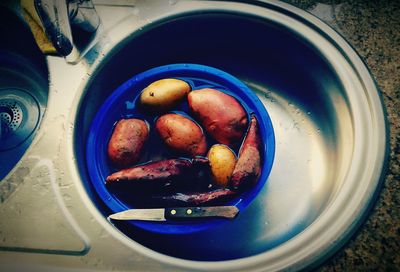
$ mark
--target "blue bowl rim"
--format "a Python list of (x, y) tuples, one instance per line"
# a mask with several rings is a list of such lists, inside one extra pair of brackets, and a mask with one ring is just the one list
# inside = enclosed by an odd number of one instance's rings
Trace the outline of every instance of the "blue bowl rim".
[[(275, 135), (270, 117), (265, 107), (254, 92), (249, 89), (243, 82), (230, 74), (219, 69), (212, 67), (198, 64), (180, 63), (160, 66), (150, 69), (132, 77), (114, 90), (101, 106), (92, 122), (87, 139), (86, 158), (87, 167), (91, 183), (100, 198), (111, 211), (115, 213), (129, 209), (134, 207), (128, 207), (123, 203), (114, 197), (107, 189), (105, 185), (104, 178), (100, 173), (99, 165), (91, 154), (97, 154), (96, 141), (97, 132), (104, 117), (110, 109), (126, 91), (131, 90), (140, 82), (144, 80), (151, 81), (155, 81), (162, 78), (181, 77), (188, 74), (192, 77), (205, 78), (211, 81), (217, 80), (217, 82), (230, 90), (234, 89), (239, 90), (254, 104), (252, 108), (257, 118), (260, 132), (263, 138), (263, 162), (261, 174), (256, 185), (225, 205), (235, 205), (242, 212), (258, 194), (266, 182), (271, 171), (275, 155)], [(217, 225), (225, 221), (224, 219), (208, 219), (194, 222), (176, 223), (172, 222), (128, 221), (132, 225), (146, 230), (152, 232), (163, 234), (186, 234), (204, 230)]]

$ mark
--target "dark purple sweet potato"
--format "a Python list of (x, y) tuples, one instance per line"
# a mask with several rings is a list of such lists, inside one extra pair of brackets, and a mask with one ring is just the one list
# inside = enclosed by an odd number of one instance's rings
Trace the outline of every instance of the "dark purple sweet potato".
[(193, 91), (188, 94), (188, 101), (190, 110), (192, 114), (212, 137), (220, 143), (232, 146), (233, 145), (240, 143), (246, 131), (248, 123), (247, 113), (241, 104), (233, 97), (220, 91), (209, 88), (202, 89)]
[(116, 124), (108, 145), (107, 153), (110, 160), (114, 166), (120, 169), (128, 167), (138, 162), (139, 159), (149, 135), (149, 129), (148, 125), (145, 121), (138, 119), (122, 119)]
[(207, 192), (203, 192), (187, 194), (179, 193), (169, 196), (162, 197), (162, 199), (171, 202), (180, 202), (185, 204), (196, 205), (206, 204), (225, 201), (230, 198), (236, 195), (236, 192), (232, 190), (228, 189), (218, 189), (216, 190)]
[(140, 165), (127, 169), (122, 170), (112, 174), (106, 178), (106, 184), (119, 183), (130, 183), (131, 185), (149, 182), (154, 183), (165, 184), (174, 181), (180, 177), (184, 176), (188, 170), (192, 167), (192, 163), (190, 160), (182, 159), (171, 159), (167, 160), (163, 160), (154, 162), (150, 162), (146, 164)]
[(261, 141), (259, 133), (258, 124), (255, 115), (252, 114), (249, 128), (246, 135), (239, 152), (239, 157), (231, 177), (231, 182), (233, 189), (237, 190), (249, 186), (253, 185), (258, 179), (260, 175), (261, 171), (261, 156), (260, 151), (261, 145)]
[(203, 157), (196, 157), (191, 160), (185, 159), (171, 159), (158, 161), (136, 166), (131, 168), (122, 170), (112, 174), (106, 178), (106, 185), (121, 188), (130, 191), (140, 191), (146, 193), (163, 193), (171, 193), (171, 190), (188, 191), (200, 190), (201, 191), (209, 188), (209, 163), (207, 158)]

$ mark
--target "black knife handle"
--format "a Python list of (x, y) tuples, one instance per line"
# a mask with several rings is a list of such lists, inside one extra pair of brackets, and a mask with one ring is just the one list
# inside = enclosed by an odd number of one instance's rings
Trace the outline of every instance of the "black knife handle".
[(238, 208), (234, 206), (217, 206), (213, 207), (190, 207), (168, 208), (165, 209), (165, 219), (180, 219), (201, 218), (217, 217), (226, 218), (234, 218), (238, 212)]

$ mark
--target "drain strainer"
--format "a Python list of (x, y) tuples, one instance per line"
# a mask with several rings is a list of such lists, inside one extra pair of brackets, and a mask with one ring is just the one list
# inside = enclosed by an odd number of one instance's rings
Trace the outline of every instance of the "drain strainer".
[(8, 150), (18, 146), (28, 138), (36, 129), (40, 119), (40, 110), (39, 105), (36, 99), (26, 91), (19, 89), (13, 89), (0, 89), (0, 125), (1, 123), (0, 132), (0, 151)]
[(2, 134), (6, 135), (10, 132), (16, 131), (18, 129), (22, 122), (23, 118), (23, 114), (22, 109), (18, 102), (14, 100), (8, 99), (2, 99), (4, 100), (0, 100), (0, 116), (2, 127)]

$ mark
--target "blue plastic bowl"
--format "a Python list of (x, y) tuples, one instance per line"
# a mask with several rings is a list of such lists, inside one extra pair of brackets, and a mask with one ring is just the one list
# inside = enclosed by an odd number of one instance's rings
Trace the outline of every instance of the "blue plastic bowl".
[[(190, 84), (193, 90), (209, 87), (222, 91), (233, 96), (240, 101), (249, 114), (254, 113), (259, 121), (259, 127), (263, 142), (262, 156), (263, 160), (261, 175), (256, 185), (224, 204), (235, 205), (240, 211), (244, 210), (260, 191), (266, 182), (272, 167), (275, 149), (275, 141), (273, 127), (269, 116), (264, 106), (254, 92), (239, 80), (231, 75), (218, 69), (207, 66), (195, 64), (174, 64), (157, 67), (146, 71), (131, 78), (114, 91), (107, 99), (101, 107), (92, 123), (88, 137), (86, 158), (90, 179), (101, 200), (113, 213), (135, 208), (126, 198), (121, 198), (118, 193), (109, 190), (105, 184), (106, 177), (116, 171), (109, 162), (107, 156), (107, 145), (116, 122), (123, 118), (139, 118), (147, 120), (152, 127), (155, 116), (145, 115), (136, 107), (136, 101), (143, 89), (154, 81), (165, 78), (177, 78), (185, 81)], [(198, 220), (178, 222), (168, 221), (159, 222), (143, 221), (128, 221), (133, 225), (151, 232), (169, 234), (185, 234), (207, 229), (227, 221), (223, 219), (203, 219)], [(150, 136), (150, 142), (141, 162), (149, 161), (153, 152), (159, 152), (160, 147), (152, 144), (152, 136)], [(183, 102), (176, 110), (184, 113), (187, 112), (187, 102)]]

